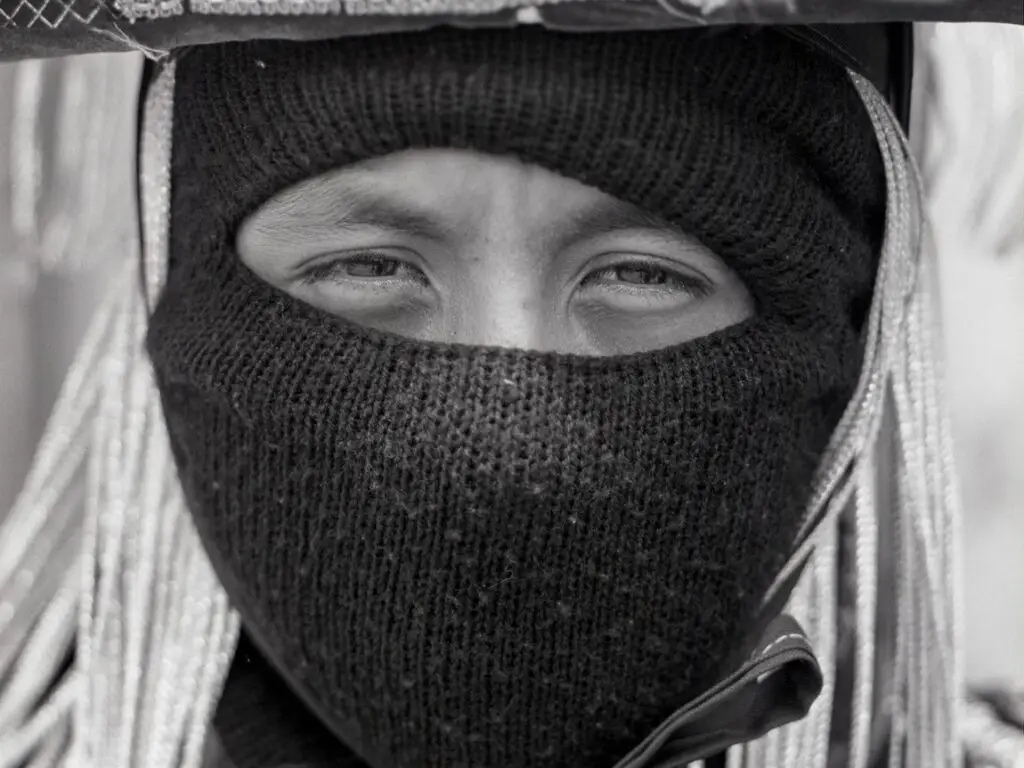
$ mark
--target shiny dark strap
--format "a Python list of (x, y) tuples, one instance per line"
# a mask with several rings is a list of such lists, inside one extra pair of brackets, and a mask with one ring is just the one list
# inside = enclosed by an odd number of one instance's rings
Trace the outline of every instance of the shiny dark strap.
[(733, 745), (754, 740), (781, 726), (802, 719), (822, 690), (823, 679), (820, 667), (805, 633), (794, 618), (782, 615), (770, 623), (750, 658), (723, 681), (670, 716), (618, 764), (615, 768), (682, 768), (694, 761), (714, 756)]

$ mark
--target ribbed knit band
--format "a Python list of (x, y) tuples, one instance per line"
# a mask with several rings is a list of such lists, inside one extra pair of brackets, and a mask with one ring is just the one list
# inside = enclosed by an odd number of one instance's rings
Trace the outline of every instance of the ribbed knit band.
[[(251, 632), (335, 731), (378, 768), (610, 766), (667, 715), (714, 681), (750, 631), (762, 593), (787, 556), (809, 495), (813, 470), (853, 386), (860, 358), (857, 319), (870, 288), (884, 186), (874, 135), (856, 93), (841, 70), (773, 33), (646, 33), (574, 37), (528, 28), (510, 31), (447, 31), (322, 43), (252, 43), (196, 49), (180, 61), (176, 99), (170, 278), (151, 325), (149, 342), (183, 486), (212, 561)], [(286, 185), (333, 167), (411, 147), (458, 147), (516, 155), (658, 213), (702, 239), (742, 275), (758, 302), (758, 316), (740, 325), (677, 347), (626, 357), (592, 358), (415, 342), (360, 328), (305, 305), (262, 282), (240, 264), (232, 246), (235, 229), (253, 208)]]

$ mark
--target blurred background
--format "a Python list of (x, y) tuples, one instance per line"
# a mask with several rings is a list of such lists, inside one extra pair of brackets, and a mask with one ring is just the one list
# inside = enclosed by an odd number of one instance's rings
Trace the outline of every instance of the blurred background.
[[(948, 365), (947, 375), (965, 513), (965, 553), (969, 676), (976, 681), (1008, 676), (1024, 682), (1024, 28), (932, 25), (922, 28), (918, 57), (915, 149), (921, 163), (940, 257)], [(117, 266), (137, 251), (134, 177), (136, 99), (142, 60), (132, 53), (0, 65), (0, 520), (10, 507), (31, 464), (33, 451), (89, 319), (110, 286)]]

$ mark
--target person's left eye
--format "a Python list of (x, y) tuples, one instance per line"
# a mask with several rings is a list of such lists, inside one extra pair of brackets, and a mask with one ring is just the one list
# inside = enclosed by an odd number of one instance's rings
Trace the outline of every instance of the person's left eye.
[(704, 297), (713, 292), (713, 287), (708, 280), (693, 274), (678, 270), (651, 261), (632, 260), (620, 262), (591, 271), (581, 282), (580, 287), (585, 291), (601, 290), (637, 294), (643, 294), (649, 297), (653, 295), (672, 295), (685, 294), (691, 297)]
[(302, 283), (314, 285), (322, 283), (344, 283), (357, 284), (361, 282), (383, 281), (390, 282), (413, 282), (424, 284), (426, 279), (422, 271), (415, 266), (401, 259), (378, 252), (369, 251), (330, 259), (313, 264), (301, 274)]

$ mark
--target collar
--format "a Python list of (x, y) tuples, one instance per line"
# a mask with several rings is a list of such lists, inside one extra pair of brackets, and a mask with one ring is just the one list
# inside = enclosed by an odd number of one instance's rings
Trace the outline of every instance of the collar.
[[(803, 718), (823, 687), (822, 673), (805, 632), (791, 616), (782, 614), (768, 624), (751, 654), (717, 685), (671, 714), (614, 768), (682, 768), (694, 761), (719, 755), (732, 745), (754, 740), (781, 726)], [(301, 703), (247, 638), (242, 637), (215, 719), (215, 729), (220, 741), (219, 755), (209, 761), (208, 768), (373, 768), (339, 742)]]

